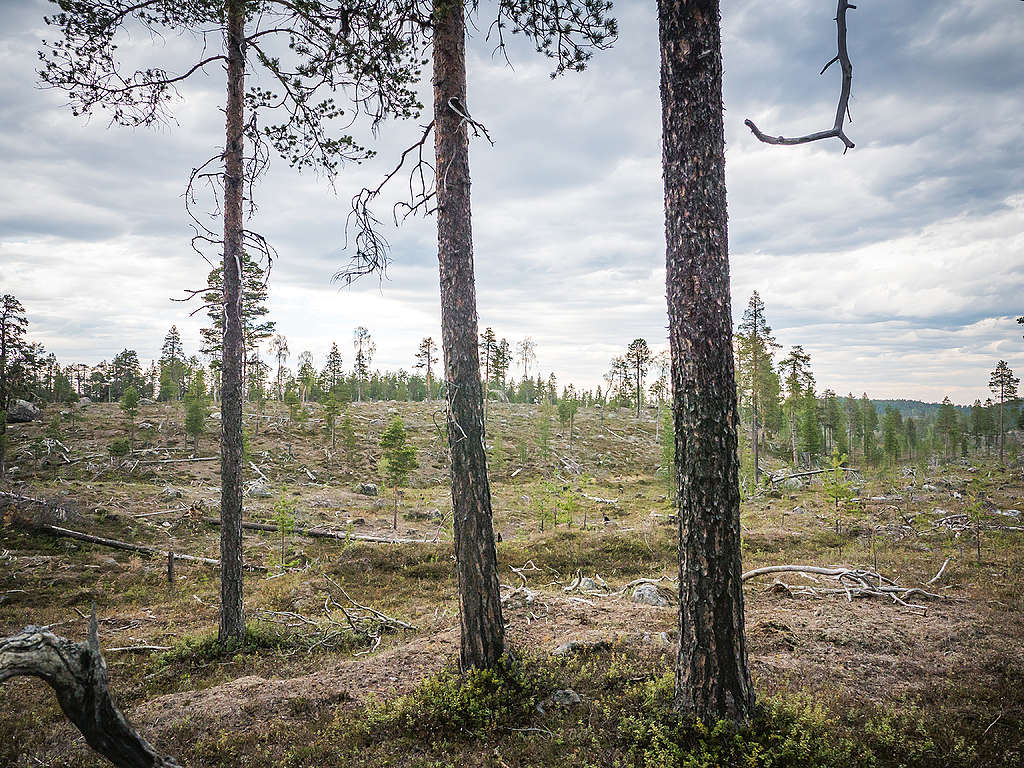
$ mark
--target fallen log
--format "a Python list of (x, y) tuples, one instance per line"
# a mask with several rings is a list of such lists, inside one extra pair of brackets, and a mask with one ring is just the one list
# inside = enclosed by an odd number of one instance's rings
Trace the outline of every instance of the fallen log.
[(179, 768), (177, 761), (172, 757), (159, 752), (134, 730), (110, 696), (106, 665), (99, 648), (97, 619), (94, 606), (90, 622), (87, 643), (77, 643), (55, 635), (41, 627), (29, 626), (17, 634), (0, 640), (0, 682), (19, 676), (33, 676), (41, 679), (53, 688), (62, 710), (82, 734), (89, 745), (119, 768)]
[[(430, 540), (424, 539), (403, 539), (352, 533), (321, 528), (296, 526), (291, 533), (312, 538), (327, 538), (345, 541), (349, 540), (364, 541), (380, 543), (399, 543), (403, 544), (420, 543), (435, 543)], [(280, 529), (277, 525), (242, 521), (242, 526), (245, 530), (279, 533)], [(221, 523), (219, 518), (207, 517), (201, 519), (204, 523), (218, 527)]]
[[(836, 471), (832, 468), (819, 469), (785, 475), (770, 475), (769, 478), (771, 484), (791, 479), (796, 479), (820, 474), (828, 472)], [(859, 474), (860, 470), (856, 468), (840, 467), (838, 469), (845, 472), (849, 472)]]
[[(32, 530), (38, 530), (59, 537), (64, 537), (111, 548), (138, 553), (148, 557), (154, 557), (158, 556), (164, 558), (173, 557), (173, 559), (216, 567), (220, 567), (220, 561), (216, 559), (190, 555), (164, 550), (149, 546), (96, 536), (82, 532), (51, 525), (45, 525), (34, 526)], [(246, 570), (261, 571), (266, 570), (263, 566), (243, 565)]]
[(212, 457), (200, 457), (176, 458), (157, 460), (141, 461), (136, 464), (143, 465), (177, 463), (205, 462), (210, 461), (219, 461), (221, 456), (214, 456)]

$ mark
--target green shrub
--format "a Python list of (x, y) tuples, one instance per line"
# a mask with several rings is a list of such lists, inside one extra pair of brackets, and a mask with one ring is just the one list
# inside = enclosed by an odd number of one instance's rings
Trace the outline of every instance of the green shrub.
[(122, 457), (127, 455), (130, 450), (130, 441), (126, 438), (117, 438), (110, 443), (107, 448), (109, 453), (112, 457)]

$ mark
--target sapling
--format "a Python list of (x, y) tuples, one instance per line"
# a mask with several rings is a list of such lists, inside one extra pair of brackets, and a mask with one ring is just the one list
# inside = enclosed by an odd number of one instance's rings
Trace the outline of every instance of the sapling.
[(393, 528), (397, 531), (397, 523), (399, 496), (399, 487), (406, 483), (411, 472), (418, 467), (415, 446), (408, 444), (404, 427), (401, 418), (396, 415), (387, 429), (383, 434), (380, 441), (383, 452), (379, 462), (379, 468), (383, 477), (393, 489), (394, 496), (393, 519)]
[(138, 392), (134, 386), (128, 386), (124, 392), (120, 402), (120, 406), (126, 417), (129, 429), (129, 444), (133, 443), (134, 435), (135, 419), (137, 414), (139, 401), (139, 396)]
[(280, 565), (283, 570), (288, 564), (286, 560), (286, 536), (290, 537), (294, 530), (296, 520), (295, 515), (298, 502), (289, 496), (287, 485), (282, 485), (281, 494), (274, 505), (274, 514), (272, 521), (277, 527), (280, 534)]
[(841, 503), (848, 501), (852, 497), (850, 484), (843, 469), (848, 457), (840, 453), (834, 447), (829, 460), (829, 466), (822, 476), (826, 497), (832, 499), (834, 503), (835, 524), (840, 556), (842, 558), (841, 523), (841, 514), (840, 509)]

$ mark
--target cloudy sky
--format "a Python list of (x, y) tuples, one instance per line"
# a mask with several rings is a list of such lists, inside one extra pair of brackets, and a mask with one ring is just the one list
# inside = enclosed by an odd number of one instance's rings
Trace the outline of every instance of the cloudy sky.
[[(844, 156), (838, 140), (792, 148), (759, 144), (742, 123), (749, 116), (767, 133), (799, 134), (830, 127), (839, 85), (839, 68), (817, 75), (836, 49), (832, 0), (726, 0), (723, 5), (727, 153), (734, 312), (738, 318), (752, 290), (759, 290), (780, 344), (802, 344), (810, 352), (820, 386), (880, 397), (971, 400), (984, 396), (988, 373), (1000, 357), (1024, 370), (1024, 340), (1013, 318), (1024, 311), (1024, 148), (1020, 135), (1024, 101), (1024, 4), (1016, 0), (864, 0), (850, 15), (850, 47), (854, 65), (851, 137), (858, 147)], [(585, 386), (598, 385), (611, 357), (640, 335), (659, 348), (666, 338), (656, 3), (624, 1), (615, 4), (621, 35), (613, 50), (597, 54), (587, 72), (550, 80), (550, 62), (523, 45), (510, 48), (511, 69), (478, 31), (469, 44), (469, 107), (496, 141), (472, 143), (474, 227), (480, 322), (513, 342), (529, 334), (537, 341), (540, 368)], [(32, 336), (65, 361), (98, 362), (127, 346), (152, 359), (171, 323), (179, 325), (189, 350), (198, 349), (200, 320), (169, 299), (203, 283), (209, 267), (191, 251), (182, 193), (189, 171), (223, 144), (223, 73), (217, 66), (182, 87), (173, 122), (153, 129), (109, 128), (103, 117), (74, 118), (58, 93), (37, 88), (35, 50), (46, 35), (43, 0), (3, 0), (0, 14), (0, 194), (0, 291), (17, 295), (28, 311)], [(276, 161), (255, 194), (259, 209), (251, 227), (265, 233), (280, 253), (271, 278), (271, 313), (294, 353), (309, 349), (320, 361), (334, 339), (350, 363), (352, 327), (365, 324), (376, 337), (379, 367), (409, 367), (419, 338), (440, 335), (434, 221), (413, 219), (391, 235), (394, 262), (387, 277), (340, 290), (330, 277), (348, 258), (342, 250), (347, 202), (357, 189), (375, 182), (420, 131), (415, 122), (384, 127), (377, 144), (378, 159), (344, 169), (335, 189)], [(196, 51), (192, 38), (133, 36), (123, 42), (128, 56), (184, 65)], [(482, 1), (478, 26), (486, 31), (493, 3)]]

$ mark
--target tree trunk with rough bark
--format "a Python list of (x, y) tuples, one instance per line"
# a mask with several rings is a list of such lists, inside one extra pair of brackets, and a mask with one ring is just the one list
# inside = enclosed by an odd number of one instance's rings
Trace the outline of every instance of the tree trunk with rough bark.
[(679, 532), (679, 647), (676, 670), (675, 700), (679, 711), (706, 720), (725, 718), (742, 723), (750, 717), (754, 701), (745, 645), (739, 515), (737, 408), (732, 339), (725, 180), (720, 16), (718, 0), (659, 0), (667, 257), (667, 288), (672, 369)]
[(224, 228), (223, 285), (224, 316), (222, 353), (221, 436), (221, 594), (219, 637), (221, 642), (241, 642), (245, 635), (243, 604), (242, 533), (242, 493), (241, 472), (242, 450), (242, 402), (241, 379), (243, 344), (241, 311), (242, 285), (241, 263), (242, 257), (243, 158), (244, 94), (244, 0), (228, 0), (226, 8), (228, 60), (224, 189)]
[(450, 448), (454, 538), (460, 600), (461, 668), (494, 666), (504, 652), (504, 627), (500, 599), (490, 493), (483, 439), (483, 408), (478, 343), (478, 330), (472, 245), (470, 184), (467, 125), (457, 111), (466, 112), (465, 21), (461, 0), (434, 0), (433, 66), (438, 237), (443, 349), (448, 406), (448, 439)]

